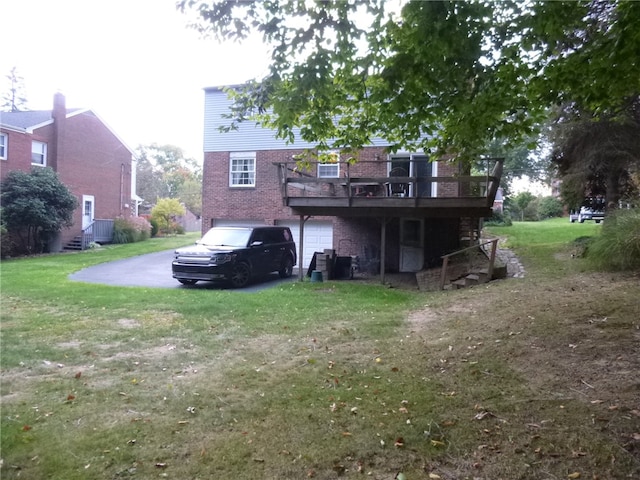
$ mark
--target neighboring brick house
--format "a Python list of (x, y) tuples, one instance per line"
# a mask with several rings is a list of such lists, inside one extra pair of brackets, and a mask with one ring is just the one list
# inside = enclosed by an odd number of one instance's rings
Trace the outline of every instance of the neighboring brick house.
[[(108, 241), (107, 236), (112, 235), (113, 220), (118, 217), (130, 217), (135, 210), (135, 165), (134, 154), (94, 112), (88, 109), (67, 109), (64, 96), (58, 92), (54, 97), (53, 110), (6, 112), (0, 113), (0, 178), (4, 179), (10, 171), (19, 170), (28, 172), (35, 168), (52, 168), (78, 201), (78, 206), (73, 216), (73, 226), (62, 231), (59, 236), (49, 247), (49, 251), (59, 251), (85, 231), (85, 238), (97, 241)], [(89, 238), (87, 232), (93, 233)]]
[(415, 272), (439, 263), (443, 254), (459, 249), (465, 237), (476, 234), (480, 218), (490, 216), (497, 183), (495, 176), (472, 177), (463, 175), (457, 165), (443, 161), (431, 161), (421, 152), (388, 153), (386, 147), (390, 144), (379, 138), (358, 153), (357, 162), (350, 162), (337, 152), (329, 152), (319, 161), (305, 165), (296, 162), (297, 156), (313, 146), (300, 141), (290, 144), (276, 138), (274, 132), (250, 122), (242, 122), (237, 130), (221, 132), (220, 127), (228, 125), (227, 115), (231, 103), (222, 87), (205, 88), (203, 191), (202, 232), (213, 226), (238, 225), (288, 225), (292, 230), (299, 248), (303, 244), (302, 267), (307, 270), (314, 252), (332, 248), (340, 256), (358, 255), (362, 261), (380, 267), (381, 272)]

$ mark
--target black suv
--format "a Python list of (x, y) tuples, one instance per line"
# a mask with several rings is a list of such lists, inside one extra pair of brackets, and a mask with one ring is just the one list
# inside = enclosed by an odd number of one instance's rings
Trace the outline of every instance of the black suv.
[(220, 281), (230, 283), (232, 287), (240, 288), (246, 286), (253, 277), (277, 271), (282, 278), (290, 277), (297, 260), (295, 243), (288, 227), (213, 227), (194, 246), (176, 249), (172, 266), (173, 277), (183, 284), (192, 285), (199, 281)]

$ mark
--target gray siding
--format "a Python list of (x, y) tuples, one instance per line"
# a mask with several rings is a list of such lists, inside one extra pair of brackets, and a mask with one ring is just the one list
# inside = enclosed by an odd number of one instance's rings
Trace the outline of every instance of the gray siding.
[[(219, 127), (229, 125), (230, 121), (221, 115), (228, 113), (231, 102), (227, 97), (226, 93), (217, 88), (205, 89), (204, 130), (204, 152), (250, 151), (312, 148), (316, 145), (297, 140), (295, 144), (287, 144), (284, 140), (275, 138), (275, 131), (258, 126), (255, 122), (248, 121), (240, 124), (238, 130), (225, 133), (219, 131)], [(371, 146), (386, 146), (390, 143), (378, 138), (372, 142)], [(300, 131), (296, 130), (296, 134)]]

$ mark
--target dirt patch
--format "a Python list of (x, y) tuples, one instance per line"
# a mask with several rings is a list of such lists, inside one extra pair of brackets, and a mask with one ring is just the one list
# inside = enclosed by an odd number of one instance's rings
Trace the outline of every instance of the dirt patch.
[(117, 321), (118, 325), (123, 328), (138, 328), (142, 325), (136, 320), (132, 319), (122, 318)]

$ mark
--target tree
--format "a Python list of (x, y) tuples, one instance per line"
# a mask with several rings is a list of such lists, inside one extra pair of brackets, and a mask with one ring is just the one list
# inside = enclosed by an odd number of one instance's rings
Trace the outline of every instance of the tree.
[(162, 198), (157, 201), (151, 212), (151, 219), (157, 223), (160, 232), (167, 234), (176, 233), (177, 229), (176, 221), (176, 217), (185, 214), (185, 208), (176, 198)]
[[(532, 181), (548, 181), (550, 174), (550, 160), (543, 146), (532, 150), (532, 146), (540, 142), (537, 138), (531, 138), (529, 139), (523, 139), (522, 143), (507, 148), (506, 142), (496, 139), (489, 144), (486, 149), (488, 157), (493, 157), (504, 158), (503, 169), (501, 180), (501, 185), (503, 188), (503, 194), (508, 197), (511, 193), (511, 185), (516, 179), (520, 179), (526, 177)], [(477, 171), (479, 174), (486, 171), (486, 166), (479, 160)]]
[(525, 191), (521, 192), (512, 198), (509, 203), (511, 211), (520, 218), (520, 221), (524, 221), (527, 208), (536, 198), (531, 192)]
[(26, 108), (27, 99), (24, 93), (24, 81), (23, 77), (19, 76), (17, 72), (17, 68), (13, 67), (10, 72), (6, 77), (10, 84), (8, 91), (2, 96), (2, 108), (7, 109), (12, 112), (16, 112)]
[(255, 32), (271, 47), (271, 63), (268, 75), (229, 92), (235, 100), (230, 128), (251, 117), (276, 130), (279, 137), (293, 141), (297, 126), (302, 139), (316, 144), (319, 149), (334, 148), (356, 151), (379, 135), (393, 142), (392, 149), (422, 148), (435, 154), (446, 153), (473, 159), (494, 139), (502, 139), (514, 146), (537, 132), (552, 106), (569, 102), (598, 114), (620, 110), (640, 92), (640, 64), (634, 61), (640, 48), (637, 26), (640, 22), (640, 2), (595, 0), (571, 2), (519, 1), (412, 1), (405, 3), (399, 16), (387, 14), (385, 0), (355, 0), (348, 2), (300, 2), (296, 0), (249, 1), (217, 0), (179, 0), (179, 10), (196, 9), (201, 19), (197, 26), (203, 32), (225, 39), (240, 40)]
[(44, 251), (51, 236), (55, 233), (73, 224), (73, 213), (78, 204), (75, 197), (59, 179), (56, 173), (51, 168), (36, 168), (30, 173), (19, 171), (11, 171), (3, 181), (1, 185), (2, 216), (7, 230), (20, 240), (20, 248), (27, 253), (40, 253)]
[(585, 196), (604, 195), (607, 205), (617, 205), (620, 198), (637, 196), (640, 185), (633, 180), (633, 173), (640, 170), (640, 114), (640, 100), (636, 109), (626, 114), (617, 114), (617, 118), (606, 118), (596, 119), (591, 115), (580, 112), (573, 112), (560, 121), (555, 132), (552, 159), (563, 180), (561, 190), (563, 198), (569, 207), (576, 208), (580, 206)]
[(180, 148), (172, 145), (161, 145), (154, 144), (138, 147), (137, 193), (145, 200), (144, 206), (150, 209), (159, 198), (177, 198), (191, 211), (197, 215), (201, 215), (202, 193), (202, 174), (201, 167), (193, 158), (186, 158)]

